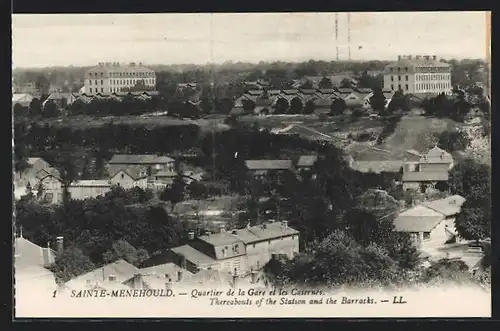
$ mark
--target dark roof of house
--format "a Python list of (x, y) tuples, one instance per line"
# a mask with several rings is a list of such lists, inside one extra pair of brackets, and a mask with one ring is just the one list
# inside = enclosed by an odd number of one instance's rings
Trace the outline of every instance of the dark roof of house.
[(259, 95), (263, 94), (263, 90), (249, 90), (247, 93), (247, 94), (252, 95)]
[(318, 157), (316, 156), (318, 155), (302, 155), (301, 157), (300, 155), (298, 162), (297, 161), (297, 166), (302, 167), (308, 167), (313, 166), (316, 162)]
[(108, 173), (110, 174), (110, 178), (111, 178), (115, 177), (118, 173), (122, 171), (130, 176), (132, 179), (137, 180), (141, 178), (147, 177), (147, 169), (144, 167), (131, 166), (127, 167), (111, 165), (108, 168)]
[(349, 94), (353, 92), (354, 92), (354, 90), (350, 88), (338, 88), (338, 92), (342, 94)]
[(200, 252), (194, 248), (188, 245), (184, 245), (182, 246), (176, 247), (171, 249), (171, 251), (178, 255), (183, 256), (186, 260), (198, 265), (212, 265), (216, 263), (216, 261), (212, 258)]
[(157, 155), (151, 154), (146, 155), (124, 154), (115, 154), (109, 162), (109, 164), (144, 164), (167, 163), (175, 161), (169, 157), (163, 156), (161, 157)]
[(275, 222), (234, 230), (231, 233), (245, 243), (245, 244), (279, 238), (286, 236), (296, 235), (300, 233), (300, 232), (280, 222)]
[(292, 169), (292, 161), (290, 160), (249, 160), (245, 161), (247, 168), (251, 170), (279, 170)]
[(281, 92), (287, 95), (297, 94), (300, 91), (297, 89), (286, 89), (288, 90), (284, 90)]
[(420, 172), (404, 172), (402, 178), (403, 182), (415, 182), (436, 181), (447, 181), (448, 179), (448, 172), (439, 172), (424, 171)]
[(351, 168), (361, 172), (372, 172), (376, 173), (385, 172), (399, 172), (401, 167), (403, 166), (403, 161), (395, 160), (373, 161), (358, 161), (354, 160), (351, 165)]

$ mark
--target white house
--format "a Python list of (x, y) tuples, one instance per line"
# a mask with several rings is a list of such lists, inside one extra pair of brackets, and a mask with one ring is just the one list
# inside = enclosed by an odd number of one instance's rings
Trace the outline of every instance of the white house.
[(148, 176), (146, 168), (132, 168), (128, 168), (119, 170), (115, 173), (110, 175), (110, 179), (111, 185), (116, 185), (121, 187), (125, 189), (130, 189), (134, 187), (138, 187), (142, 189), (146, 189), (148, 184), (147, 180)]

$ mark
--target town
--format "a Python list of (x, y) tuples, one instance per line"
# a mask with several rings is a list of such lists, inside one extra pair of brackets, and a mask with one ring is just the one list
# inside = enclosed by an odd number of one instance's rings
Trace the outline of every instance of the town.
[[(480, 59), (455, 60), (426, 54), (395, 55), (392, 61), (339, 59), (330, 61), (237, 63), (189, 66), (150, 65), (138, 62), (124, 63), (103, 60), (91, 67), (59, 67), (39, 69), (16, 69), (13, 73), (12, 109), (14, 116), (15, 273), (17, 278), (61, 291), (117, 291), (198, 288), (201, 294), (205, 286), (251, 287), (257, 293), (273, 286), (299, 285), (337, 287), (352, 283), (361, 286), (397, 286), (451, 282), (469, 282), (489, 287), (491, 263), (490, 130), (489, 64)], [(294, 299), (284, 299), (284, 304), (293, 304)]]

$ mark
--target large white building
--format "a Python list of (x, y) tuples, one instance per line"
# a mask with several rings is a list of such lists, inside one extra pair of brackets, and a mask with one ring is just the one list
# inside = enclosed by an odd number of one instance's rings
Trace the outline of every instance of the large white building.
[(413, 55), (403, 56), (399, 55), (397, 61), (387, 65), (384, 71), (384, 89), (388, 89), (392, 91), (396, 91), (400, 90), (406, 94), (439, 94), (443, 92), (450, 95), (452, 90), (451, 79), (451, 66), (438, 60), (436, 56), (411, 56)]
[(121, 89), (134, 87), (138, 82), (143, 81), (145, 86), (150, 87), (155, 87), (156, 81), (156, 76), (154, 71), (144, 67), (140, 64), (130, 63), (129, 65), (125, 65), (115, 62), (107, 62), (105, 63), (100, 63), (95, 67), (87, 71), (84, 78), (84, 91), (88, 94), (94, 94), (98, 93), (107, 94), (121, 91)]

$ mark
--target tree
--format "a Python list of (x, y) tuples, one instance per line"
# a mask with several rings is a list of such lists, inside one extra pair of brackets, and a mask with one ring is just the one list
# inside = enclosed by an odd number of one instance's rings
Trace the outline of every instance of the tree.
[(444, 131), (439, 135), (438, 140), (438, 147), (443, 149), (449, 152), (459, 151), (463, 151), (470, 145), (470, 140), (468, 136), (465, 132), (456, 130), (450, 131)]
[(303, 112), (305, 114), (313, 114), (316, 106), (313, 100), (308, 100), (305, 104), (305, 106)]
[(149, 258), (148, 252), (143, 249), (137, 249), (124, 240), (120, 239), (112, 243), (112, 248), (103, 254), (103, 259), (105, 263), (111, 263), (116, 261), (122, 259), (130, 263), (135, 266), (139, 266), (141, 263)]
[(342, 115), (347, 107), (345, 100), (341, 98), (336, 98), (332, 103), (330, 109), (330, 115), (334, 116), (338, 115)]
[(13, 107), (13, 112), (14, 116), (20, 117), (24, 117), (28, 115), (29, 114), (29, 110), (28, 108), (23, 106), (19, 103), (15, 103)]
[(243, 109), (245, 113), (253, 113), (253, 112), (255, 108), (255, 103), (251, 100), (244, 100), (242, 101), (243, 107)]
[(406, 112), (410, 110), (410, 104), (408, 96), (404, 94), (402, 90), (397, 90), (394, 94), (388, 106), (388, 111), (389, 113), (393, 113), (395, 111), (402, 111)]
[(32, 117), (36, 117), (42, 114), (42, 104), (40, 100), (38, 98), (34, 98), (30, 103), (29, 108), (29, 115)]
[(44, 75), (40, 75), (36, 78), (35, 85), (36, 89), (38, 90), (41, 95), (46, 95), (49, 93), (50, 87), (51, 85), (49, 80)]
[(289, 105), (287, 100), (283, 98), (280, 97), (276, 102), (275, 109), (275, 114), (286, 114), (288, 111)]
[(172, 185), (170, 187), (166, 187), (160, 196), (160, 199), (164, 201), (170, 201), (172, 205), (171, 210), (173, 211), (176, 204), (184, 200), (185, 190), (186, 185), (182, 174), (177, 174), (173, 181)]
[(61, 254), (57, 255), (55, 261), (49, 268), (54, 274), (58, 283), (64, 283), (75, 277), (91, 271), (95, 269), (95, 267), (89, 257), (84, 254), (82, 250), (76, 247), (67, 247)]
[(57, 106), (54, 102), (50, 101), (49, 101), (47, 102), (46, 102), (43, 108), (43, 116), (46, 117), (57, 117), (59, 114), (59, 110)]
[(380, 114), (381, 114), (385, 113), (386, 107), (385, 108), (386, 103), (386, 99), (381, 89), (379, 88), (378, 88), (373, 91), (373, 95), (370, 99), (370, 104), (372, 109)]
[(469, 267), (461, 260), (457, 260), (441, 259), (431, 263), (431, 266), (424, 271), (422, 277), (422, 282), (428, 283), (432, 281), (436, 281), (440, 282), (445, 281), (456, 281), (461, 282), (465, 281), (470, 280)]
[(458, 234), (463, 238), (467, 240), (474, 240), (478, 241), (482, 239), (491, 238), (491, 205), (477, 205), (477, 201), (465, 201), (461, 208), (461, 210), (456, 219), (455, 224)]
[(313, 89), (314, 87), (312, 82), (308, 80), (307, 81), (303, 83), (300, 87), (300, 89)]
[(329, 89), (333, 88), (333, 85), (331, 81), (328, 77), (322, 77), (318, 85), (320, 89)]
[(347, 78), (344, 78), (340, 83), (340, 88), (351, 88), (353, 87), (352, 84), (351, 80)]
[(293, 114), (301, 114), (303, 109), (303, 105), (301, 100), (297, 97), (295, 97), (291, 100), (290, 105), (290, 113)]

